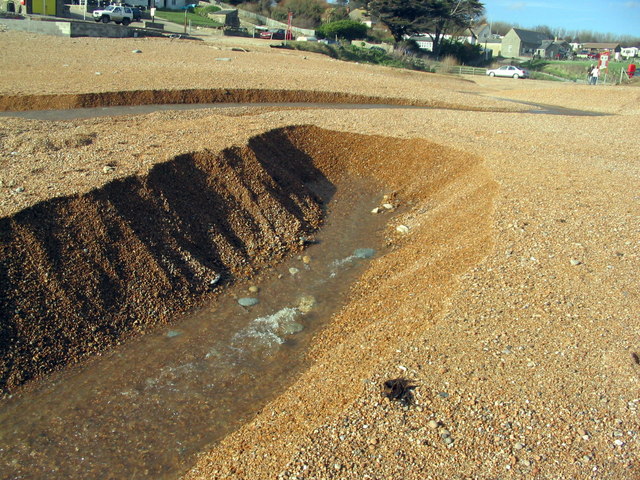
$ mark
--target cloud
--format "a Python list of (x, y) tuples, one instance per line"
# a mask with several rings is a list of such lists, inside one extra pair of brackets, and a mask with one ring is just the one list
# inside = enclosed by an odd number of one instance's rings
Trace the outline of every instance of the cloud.
[[(527, 6), (526, 2), (512, 2), (506, 5), (509, 10), (522, 10), (527, 7)], [(628, 3), (632, 3), (634, 2), (630, 2)]]
[[(528, 1), (513, 1), (502, 4), (509, 10), (520, 11), (531, 8), (552, 10), (553, 9), (568, 10), (569, 9), (573, 10), (573, 7), (552, 2)], [(640, 3), (637, 1), (631, 1), (630, 3)]]

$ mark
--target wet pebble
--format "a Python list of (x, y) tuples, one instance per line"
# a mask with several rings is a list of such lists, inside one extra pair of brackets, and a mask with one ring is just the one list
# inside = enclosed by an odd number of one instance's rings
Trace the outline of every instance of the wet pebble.
[(289, 273), (293, 276), (295, 276), (300, 271), (299, 269), (295, 267), (291, 267), (290, 269), (289, 267)]
[(407, 234), (409, 231), (409, 227), (408, 227), (405, 225), (398, 225), (395, 230), (402, 234)]
[(313, 310), (314, 307), (316, 303), (316, 298), (310, 295), (308, 295), (300, 298), (298, 302), (298, 310), (303, 313), (308, 313)]
[(176, 337), (182, 335), (182, 332), (177, 330), (169, 330), (166, 334), (167, 337), (170, 338)]
[(258, 293), (259, 291), (259, 287), (251, 285), (248, 289), (249, 292), (254, 293)]
[(244, 307), (248, 307), (256, 305), (259, 303), (259, 299), (252, 297), (244, 297), (238, 299), (238, 303), (242, 306)]
[(304, 325), (294, 321), (291, 321), (281, 325), (280, 330), (280, 334), (285, 335), (292, 335), (300, 332), (304, 329)]

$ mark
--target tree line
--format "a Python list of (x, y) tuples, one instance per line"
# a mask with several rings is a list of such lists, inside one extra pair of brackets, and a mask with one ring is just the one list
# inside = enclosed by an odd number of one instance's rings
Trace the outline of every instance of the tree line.
[[(434, 53), (437, 57), (445, 35), (457, 35), (472, 26), (489, 23), (493, 34), (505, 35), (511, 28), (520, 28), (519, 25), (499, 21), (491, 22), (484, 15), (484, 4), (478, 0), (335, 0), (335, 3), (329, 3), (325, 0), (281, 0), (277, 2), (273, 0), (226, 0), (229, 4), (270, 17), (276, 20), (286, 21), (289, 12), (293, 12), (295, 26), (316, 29), (329, 23), (349, 21), (349, 12), (358, 8), (364, 9), (372, 16), (373, 20), (387, 27), (395, 42), (402, 42), (405, 37), (426, 32), (431, 35), (434, 47)], [(544, 25), (525, 29), (537, 31), (572, 42), (582, 43), (589, 42), (616, 42), (629, 46), (640, 44), (640, 38), (585, 30), (571, 31), (561, 28), (554, 28)]]

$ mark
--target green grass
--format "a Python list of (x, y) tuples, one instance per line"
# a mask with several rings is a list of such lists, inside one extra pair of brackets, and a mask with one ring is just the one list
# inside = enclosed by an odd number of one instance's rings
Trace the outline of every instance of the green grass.
[[(157, 17), (167, 21), (181, 25), (184, 25), (185, 21), (185, 11), (183, 10), (178, 11), (170, 10), (164, 10), (157, 9), (155, 15)], [(223, 26), (220, 22), (215, 21), (187, 10), (186, 16), (187, 22), (190, 20), (192, 26), (208, 27), (215, 28)]]
[[(532, 78), (549, 79), (546, 75), (539, 74), (546, 74), (550, 75), (571, 81), (586, 81), (587, 77), (587, 70), (589, 66), (597, 63), (597, 61), (584, 59), (571, 61), (567, 60), (560, 61), (552, 60), (531, 60), (523, 63), (522, 66), (532, 72)], [(626, 70), (630, 62), (617, 62), (611, 61), (606, 74), (607, 78), (607, 83), (613, 83), (619, 81), (621, 70)], [(605, 76), (601, 73), (601, 82)]]
[(288, 46), (293, 49), (310, 52), (324, 54), (336, 59), (353, 62), (363, 63), (416, 70), (430, 71), (420, 59), (416, 59), (412, 57), (398, 57), (376, 50), (361, 48), (351, 45), (342, 46), (340, 45), (327, 45), (323, 43), (309, 42), (288, 42)]

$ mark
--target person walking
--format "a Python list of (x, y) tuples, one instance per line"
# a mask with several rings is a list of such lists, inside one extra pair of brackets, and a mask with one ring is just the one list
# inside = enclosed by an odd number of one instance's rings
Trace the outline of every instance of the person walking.
[(592, 73), (595, 66), (596, 65), (592, 64), (588, 67), (587, 72), (587, 78), (588, 84), (591, 84), (592, 82)]
[(596, 66), (594, 68), (591, 73), (591, 84), (593, 85), (597, 85), (598, 80), (600, 72), (600, 69)]

